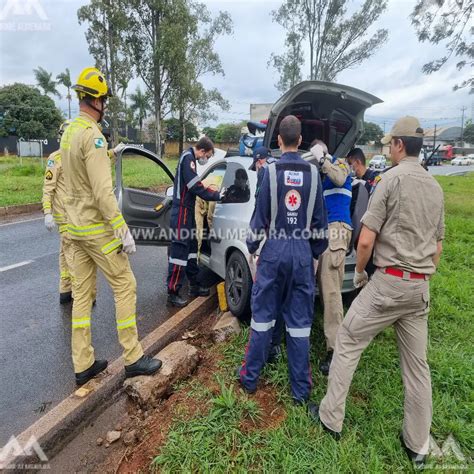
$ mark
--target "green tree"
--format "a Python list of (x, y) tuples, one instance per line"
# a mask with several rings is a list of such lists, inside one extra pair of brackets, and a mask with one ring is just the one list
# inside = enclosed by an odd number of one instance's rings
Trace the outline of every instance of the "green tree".
[(469, 143), (470, 145), (474, 145), (474, 124), (471, 119), (467, 120), (464, 128), (463, 137), (463, 141)]
[(242, 124), (229, 123), (225, 124), (219, 124), (216, 129), (215, 141), (219, 143), (225, 142), (226, 143), (238, 143), (241, 135)]
[(133, 112), (139, 126), (139, 130), (140, 140), (144, 142), (143, 131), (143, 122), (147, 117), (149, 110), (149, 98), (146, 93), (142, 92), (139, 86), (137, 86), (135, 93), (130, 94), (129, 98), (131, 102), (130, 106), (130, 110)]
[(68, 119), (71, 119), (71, 99), (72, 99), (70, 90), (72, 85), (71, 77), (69, 68), (66, 68), (64, 72), (61, 73), (56, 76), (57, 82), (67, 88), (67, 95), (66, 97), (68, 101)]
[[(348, 0), (285, 0), (281, 6), (273, 12), (273, 19), (285, 28), (287, 32), (286, 44), (289, 52), (278, 57), (277, 68), (283, 76), (280, 80), (282, 85), (288, 83), (288, 69), (291, 73), (289, 77), (298, 77), (301, 64), (301, 56), (298, 51), (298, 43), (300, 39), (306, 42), (309, 54), (309, 80), (333, 81), (340, 72), (358, 65), (373, 55), (376, 50), (386, 41), (388, 34), (387, 29), (378, 29), (370, 38), (366, 39), (369, 28), (385, 10), (387, 5), (387, 0), (365, 0), (360, 9), (348, 16), (347, 11)], [(294, 58), (295, 50), (297, 59)]]
[(77, 13), (79, 24), (88, 23), (88, 28), (85, 34), (89, 47), (89, 51), (96, 61), (96, 65), (106, 76), (109, 89), (113, 96), (109, 99), (108, 108), (108, 113), (110, 117), (112, 143), (116, 145), (118, 138), (118, 126), (119, 114), (122, 106), (118, 95), (119, 83), (119, 77), (129, 77), (131, 66), (125, 50), (125, 33), (129, 26), (125, 10), (124, 0), (91, 0), (90, 3), (79, 8)]
[[(474, 44), (471, 39), (474, 32), (473, 22), (474, 4), (473, 0), (418, 0), (410, 16), (420, 42), (429, 42), (433, 44), (445, 43), (446, 51), (445, 55), (424, 65), (422, 70), (426, 74), (430, 74), (442, 68), (452, 56), (458, 57), (457, 69), (460, 70), (466, 67), (472, 69), (474, 65)], [(453, 87), (455, 90), (466, 87), (470, 88), (470, 93), (474, 93), (474, 75)]]
[(226, 35), (232, 33), (232, 21), (228, 12), (220, 12), (214, 19), (205, 4), (188, 0), (189, 16), (188, 34), (185, 39), (186, 43), (186, 56), (184, 65), (171, 95), (172, 108), (177, 112), (181, 126), (181, 131), (179, 141), (179, 152), (182, 153), (184, 138), (186, 134), (185, 127), (187, 122), (198, 119), (204, 121), (217, 118), (215, 114), (210, 110), (213, 105), (223, 110), (229, 110), (229, 104), (217, 89), (206, 90), (199, 78), (205, 75), (224, 75), (224, 73), (219, 55), (214, 50), (215, 42), (219, 36)]
[(270, 59), (268, 62), (268, 66), (272, 66), (279, 74), (279, 81), (275, 85), (279, 91), (284, 92), (300, 82), (302, 79), (301, 69), (304, 64), (304, 58), (302, 44), (302, 38), (301, 34), (291, 30), (287, 35), (285, 42), (285, 44), (287, 51), (280, 55), (272, 54)]
[(56, 96), (61, 98), (61, 96), (57, 89), (57, 83), (52, 77), (52, 73), (47, 72), (45, 69), (39, 66), (38, 68), (33, 70), (37, 84), (43, 91), (45, 95), (51, 94)]
[(209, 138), (214, 142), (216, 142), (217, 130), (216, 128), (210, 127), (204, 127), (203, 130), (203, 134), (207, 136)]
[(137, 74), (143, 81), (151, 98), (152, 109), (154, 114), (154, 134), (157, 154), (162, 155), (162, 122), (164, 118), (171, 110), (171, 97), (185, 68), (186, 58), (187, 37), (191, 23), (190, 12), (186, 0), (126, 0), (126, 9), (128, 20), (126, 39), (128, 53)]
[(372, 142), (376, 145), (381, 145), (380, 141), (384, 134), (384, 133), (380, 126), (375, 123), (371, 122), (364, 122), (364, 129), (363, 133), (357, 142), (360, 145), (364, 145), (368, 144)]
[(0, 88), (0, 109), (3, 113), (3, 119), (0, 123), (0, 136), (14, 135), (26, 139), (42, 139), (55, 137), (63, 120), (62, 114), (55, 105), (53, 100), (49, 97), (41, 93), (39, 89), (20, 83), (6, 86)]
[[(164, 123), (166, 130), (166, 134), (167, 140), (175, 141), (179, 141), (182, 137), (183, 130), (181, 120), (177, 118), (172, 117), (172, 118), (165, 120)], [(185, 133), (184, 138), (185, 141), (190, 141), (195, 140), (199, 137), (199, 133), (194, 123), (186, 121), (184, 129)]]

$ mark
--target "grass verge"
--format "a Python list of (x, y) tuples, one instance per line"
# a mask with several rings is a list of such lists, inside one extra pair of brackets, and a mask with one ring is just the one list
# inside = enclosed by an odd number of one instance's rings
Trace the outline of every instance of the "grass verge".
[[(39, 158), (23, 158), (21, 166), (18, 157), (0, 157), (0, 206), (20, 205), (40, 202), (42, 197), (43, 178), (47, 159), (43, 159), (43, 165)], [(172, 184), (167, 176), (159, 166), (145, 158), (132, 156), (125, 159), (123, 165), (124, 184), (129, 187), (144, 189), (156, 190), (163, 186)], [(165, 162), (174, 175), (177, 162), (176, 157), (165, 158)], [(114, 168), (112, 176), (115, 176)]]
[[(207, 409), (181, 412), (176, 406), (176, 414), (165, 441), (157, 450), (149, 469), (164, 472), (361, 472), (380, 472), (411, 471), (411, 466), (400, 446), (398, 439), (403, 417), (403, 392), (395, 336), (392, 329), (387, 329), (377, 337), (364, 353), (355, 375), (347, 402), (346, 418), (341, 442), (337, 443), (310, 420), (303, 409), (292, 405), (285, 358), (265, 369), (256, 396), (248, 396), (238, 389), (234, 379), (235, 368), (241, 361), (248, 334), (246, 330), (231, 342), (217, 348), (222, 355), (213, 382), (219, 386), (218, 392), (192, 380), (180, 388)], [(453, 434), (466, 458), (464, 462), (451, 458), (430, 461), (427, 472), (457, 472), (472, 469), (472, 449), (474, 445), (473, 410), (473, 346), (472, 342), (474, 307), (473, 287), (474, 251), (474, 176), (466, 177), (440, 177), (439, 181), (445, 192), (447, 229), (444, 253), (439, 270), (431, 282), (431, 300), (429, 350), (433, 392), (433, 415), (432, 434), (441, 446), (449, 434)], [(324, 351), (321, 315), (318, 304), (317, 318), (313, 330), (312, 362), (314, 379), (313, 401), (319, 402), (325, 393), (327, 381), (316, 369)], [(269, 403), (261, 395), (266, 393), (272, 396)]]

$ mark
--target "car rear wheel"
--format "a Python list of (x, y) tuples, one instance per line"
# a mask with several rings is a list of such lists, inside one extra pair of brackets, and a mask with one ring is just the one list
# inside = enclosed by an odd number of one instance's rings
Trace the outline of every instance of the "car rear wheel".
[(251, 274), (246, 258), (240, 251), (236, 250), (230, 256), (227, 262), (226, 268), (225, 287), (227, 302), (230, 310), (239, 320), (247, 322), (250, 320), (250, 297), (253, 284)]

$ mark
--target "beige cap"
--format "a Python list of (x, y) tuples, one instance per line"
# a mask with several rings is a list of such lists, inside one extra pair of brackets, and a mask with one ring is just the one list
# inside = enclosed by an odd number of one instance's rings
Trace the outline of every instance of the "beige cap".
[(422, 128), (418, 119), (414, 117), (410, 116), (406, 116), (399, 119), (393, 126), (390, 132), (381, 139), (381, 143), (385, 145), (386, 144), (390, 143), (393, 137), (411, 137), (424, 138), (424, 132)]

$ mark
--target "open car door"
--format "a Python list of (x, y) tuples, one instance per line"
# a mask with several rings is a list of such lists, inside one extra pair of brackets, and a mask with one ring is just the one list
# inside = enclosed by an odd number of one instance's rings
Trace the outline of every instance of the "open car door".
[(174, 176), (162, 159), (152, 152), (138, 146), (126, 145), (121, 151), (117, 157), (115, 165), (116, 181), (116, 196), (124, 218), (137, 244), (150, 245), (168, 245), (170, 241), (170, 217), (172, 201), (172, 197), (167, 195), (167, 189), (173, 185)]

